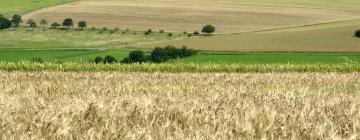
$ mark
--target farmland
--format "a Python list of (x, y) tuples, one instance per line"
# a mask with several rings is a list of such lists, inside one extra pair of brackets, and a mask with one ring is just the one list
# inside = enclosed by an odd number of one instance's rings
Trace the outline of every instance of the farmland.
[(304, 25), (327, 22), (356, 19), (360, 18), (360, 11), (353, 11), (325, 9), (300, 8), (294, 7), (245, 5), (220, 3), (213, 2), (209, 3), (175, 1), (177, 2), (157, 1), (141, 1), (141, 5), (138, 1), (116, 1), (112, 0), (108, 1), (82, 1), (48, 8), (36, 11), (26, 15), (23, 19), (40, 19), (45, 18), (52, 22), (58, 22), (70, 16), (78, 20), (87, 20), (91, 26), (99, 27), (122, 28), (129, 28), (137, 30), (145, 30), (149, 28), (157, 30), (163, 29), (169, 31), (184, 32), (182, 31), (192, 32), (200, 29), (205, 24), (212, 24), (217, 25), (217, 33), (233, 33), (254, 31)]
[[(360, 29), (358, 38), (353, 33), (360, 28), (360, 1), (354, 0), (108, 0), (1, 0), (0, 5), (1, 22), (5, 23), (14, 14), (21, 14), (23, 21), (18, 28), (13, 27), (0, 30), (0, 139), (175, 139), (360, 139)], [(211, 23), (216, 29), (215, 33), (202, 31), (203, 26), (212, 28)], [(87, 27), (77, 27), (79, 21), (83, 21)], [(161, 48), (170, 45), (187, 48), (178, 49), (173, 47)], [(65, 18), (72, 18), (71, 22), (63, 22)], [(46, 19), (47, 24), (41, 24), (40, 19)], [(52, 26), (54, 22), (59, 22), (58, 26)]]
[(0, 127), (1, 136), (7, 138), (21, 139), (30, 137), (36, 139), (44, 138), (55, 139), (68, 139), (72, 138), (83, 139), (234, 139), (239, 138), (258, 139), (262, 138), (267, 139), (359, 139), (360, 128), (359, 104), (359, 84), (360, 75), (356, 73), (342, 74), (334, 73), (330, 74), (314, 73), (291, 73), (241, 74), (207, 73), (199, 74), (183, 73), (179, 74), (157, 73), (74, 73), (52, 72), (1, 72), (0, 95), (0, 118), (2, 127)]
[(2, 0), (0, 3), (0, 14), (2, 14), (6, 16), (11, 16), (14, 14), (19, 14), (42, 8), (43, 8), (60, 4), (65, 4), (63, 3), (72, 2), (76, 0), (25, 0), (27, 1), (21, 0)]

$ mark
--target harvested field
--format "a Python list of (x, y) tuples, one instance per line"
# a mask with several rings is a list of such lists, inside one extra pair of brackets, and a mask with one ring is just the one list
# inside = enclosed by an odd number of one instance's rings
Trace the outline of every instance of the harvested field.
[(209, 73), (199, 74), (182, 73), (178, 74), (156, 73), (73, 73), (51, 72), (0, 72), (0, 114), (0, 138), (19, 139), (25, 139), (30, 137), (34, 139), (46, 138), (51, 139), (151, 139), (236, 139), (240, 138), (251, 139), (349, 139), (359, 139), (360, 127), (360, 84), (360, 73), (343, 74), (335, 73), (293, 73), (239, 74)]
[(185, 45), (192, 48), (202, 50), (230, 51), (253, 52), (360, 52), (360, 40), (354, 36), (354, 31), (360, 29), (360, 20), (348, 21), (335, 23), (331, 23), (308, 26), (290, 28), (266, 31), (225, 35), (221, 35), (210, 37), (206, 37), (192, 38), (174, 41), (163, 42), (149, 47), (165, 45), (169, 45), (170, 44), (178, 46)]
[(64, 18), (73, 17), (76, 21), (83, 20), (88, 21), (89, 26), (117, 28), (129, 28), (139, 30), (145, 30), (151, 28), (155, 30), (163, 29), (166, 31), (174, 31), (181, 32), (185, 31), (192, 32), (196, 30), (200, 30), (203, 25), (208, 24), (214, 24), (217, 28), (217, 33), (233, 33), (277, 28), (295, 26), (318, 23), (355, 19), (360, 18), (360, 11), (355, 11), (333, 10), (274, 6), (239, 5), (241, 4), (208, 2), (204, 3), (200, 2), (172, 1), (146, 1), (142, 0), (134, 1), (106, 0), (102, 1), (92, 0), (87, 1), (83, 1), (47, 8), (30, 13), (23, 18), (27, 19), (31, 18), (39, 20), (43, 18), (47, 19), (51, 22), (61, 22)]

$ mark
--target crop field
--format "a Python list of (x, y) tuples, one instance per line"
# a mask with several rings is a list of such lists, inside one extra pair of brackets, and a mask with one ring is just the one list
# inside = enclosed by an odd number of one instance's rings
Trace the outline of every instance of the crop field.
[[(358, 37), (354, 33), (360, 26), (360, 0), (355, 0), (0, 0), (1, 23), (0, 41), (0, 139), (169, 139), (347, 139), (360, 139), (360, 29)], [(7, 18), (20, 13), (23, 21), (18, 28), (8, 26)], [(215, 25), (216, 30), (214, 34), (201, 32), (203, 27), (209, 24)], [(66, 29), (65, 18), (74, 18), (72, 29)], [(85, 21), (88, 25), (83, 29), (78, 27), (79, 21)], [(50, 28), (54, 21), (63, 26)], [(169, 45), (188, 48), (177, 49), (172, 47), (163, 48)], [(41, 24), (40, 19), (47, 19), (48, 25)], [(36, 23), (27, 24), (29, 19), (34, 19)]]
[(185, 45), (196, 49), (205, 50), (241, 51), (244, 52), (291, 52), (360, 52), (360, 39), (354, 36), (354, 31), (360, 28), (360, 21), (356, 20), (354, 21), (348, 21), (322, 24), (298, 27), (263, 31), (247, 33), (232, 34), (201, 38), (193, 38), (166, 42), (155, 45), (169, 44), (176, 45)]
[(360, 90), (360, 73), (343, 74), (335, 73), (290, 73), (242, 74), (208, 73), (198, 74), (182, 73), (178, 74), (158, 73), (74, 73), (52, 72), (0, 72), (0, 95), (0, 138), (19, 139), (31, 138), (36, 139), (44, 138), (49, 139), (236, 139), (240, 138), (253, 139), (359, 139), (360, 127), (360, 98), (358, 94)]
[(65, 3), (74, 1), (76, 0), (1, 0), (0, 5), (0, 14), (11, 17), (14, 14), (21, 14), (30, 11), (38, 9)]
[(40, 19), (45, 18), (52, 22), (56, 21), (58, 22), (68, 17), (71, 17), (76, 20), (86, 20), (90, 26), (100, 27), (123, 28), (129, 28), (139, 30), (144, 30), (151, 28), (158, 30), (163, 29), (167, 31), (171, 31), (184, 32), (182, 31), (192, 32), (196, 30), (200, 30), (203, 25), (208, 24), (214, 24), (217, 28), (217, 33), (233, 33), (253, 31), (296, 26), (319, 23), (355, 19), (359, 19), (360, 11), (337, 10), (329, 9), (304, 8), (277, 6), (246, 5), (227, 3), (208, 2), (204, 3), (195, 1), (153, 1), (105, 0), (87, 0), (43, 9), (27, 14), (23, 19)]
[(165, 41), (186, 38), (185, 34), (179, 33), (173, 33), (173, 36), (170, 36), (166, 33), (153, 33), (146, 36), (143, 31), (127, 31), (126, 29), (118, 30), (108, 28), (105, 30), (101, 28), (97, 29), (77, 30), (63, 30), (49, 29), (39, 28), (34, 31), (30, 28), (22, 27), (24, 28), (13, 29), (9, 29), (0, 31), (0, 48), (15, 48), (52, 49), (56, 48), (60, 49), (65, 48), (117, 48), (140, 47), (147, 46), (150, 44), (157, 43)]

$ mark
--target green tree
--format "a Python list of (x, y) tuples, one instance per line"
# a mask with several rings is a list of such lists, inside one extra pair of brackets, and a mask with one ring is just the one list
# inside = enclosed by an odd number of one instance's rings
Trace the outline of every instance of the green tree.
[(35, 28), (37, 28), (37, 26), (36, 22), (32, 22), (30, 25), (30, 26), (33, 30), (34, 32)]
[(103, 62), (104, 60), (102, 57), (98, 56), (97, 56), (94, 61), (96, 64), (99, 64)]
[(109, 64), (116, 63), (117, 61), (115, 57), (113, 56), (109, 55), (105, 57), (103, 61), (104, 63)]
[(14, 27), (19, 27), (20, 23), (22, 23), (22, 17), (20, 15), (16, 14), (14, 15), (13, 15), (11, 19), (11, 23), (12, 23)]
[(11, 21), (7, 18), (1, 15), (0, 16), (0, 29), (10, 28), (11, 26)]
[(205, 25), (202, 30), (203, 33), (207, 33), (209, 35), (215, 32), (215, 27), (214, 26), (209, 24), (210, 25)]
[(45, 19), (41, 19), (40, 24), (41, 26), (42, 24), (45, 28), (48, 24), (48, 21)]
[(131, 51), (129, 55), (129, 59), (133, 62), (141, 63), (146, 61), (145, 54), (144, 52), (140, 50), (135, 50), (137, 51)]
[(64, 20), (62, 25), (68, 28), (68, 29), (73, 26), (74, 26), (73, 21), (71, 18), (67, 18)]
[(51, 24), (51, 27), (55, 29), (60, 26), (61, 26), (59, 23), (55, 22)]
[(87, 22), (85, 21), (81, 21), (78, 23), (78, 27), (82, 29), (86, 28), (87, 26)]

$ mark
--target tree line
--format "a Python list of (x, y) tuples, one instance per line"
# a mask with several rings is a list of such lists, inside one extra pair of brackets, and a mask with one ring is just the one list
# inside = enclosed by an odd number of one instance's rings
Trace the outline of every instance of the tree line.
[(166, 61), (178, 59), (195, 55), (199, 52), (197, 51), (192, 49), (188, 49), (185, 45), (181, 48), (177, 48), (169, 45), (163, 48), (159, 47), (154, 48), (150, 53), (140, 50), (135, 50), (130, 52), (128, 56), (120, 61), (119, 61), (113, 56), (109, 55), (105, 57), (98, 56), (93, 61), (92, 59), (91, 63), (100, 64), (104, 63), (105, 64), (110, 64), (119, 62), (122, 63), (126, 64), (137, 63), (159, 63), (166, 62)]
[[(0, 29), (3, 29), (13, 27), (19, 27), (22, 22), (23, 24), (23, 21), (21, 15), (16, 14), (11, 17), (11, 19), (6, 18), (4, 15), (3, 17), (0, 13)], [(68, 29), (72, 28), (74, 25), (74, 20), (71, 18), (66, 18), (61, 24), (57, 22), (53, 22), (51, 25), (51, 28), (56, 29), (62, 26)], [(207, 25), (206, 25), (202, 28), (201, 32), (206, 34), (209, 35), (215, 32), (215, 28), (213, 25), (209, 24)], [(30, 19), (25, 23), (28, 24), (34, 31), (38, 26), (38, 25), (34, 19)], [(79, 21), (77, 25), (79, 29), (82, 29), (87, 28), (87, 22), (85, 21)], [(45, 26), (43, 27), (47, 27), (48, 25), (48, 21), (45, 19), (41, 19), (39, 24)], [(193, 35), (197, 35), (201, 34), (197, 31), (195, 31), (191, 34), (186, 32), (184, 32), (185, 35), (186, 33), (189, 37)], [(145, 35), (148, 35), (152, 33), (152, 30), (150, 29), (144, 32)], [(159, 33), (164, 33), (164, 30), (160, 30)], [(168, 36), (172, 36), (172, 33), (168, 33)]]

